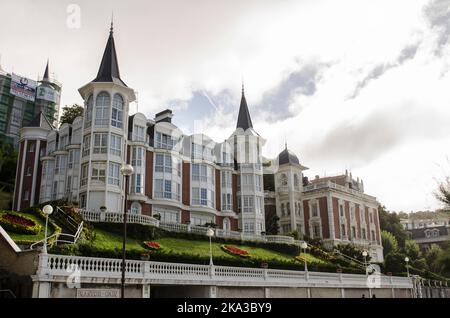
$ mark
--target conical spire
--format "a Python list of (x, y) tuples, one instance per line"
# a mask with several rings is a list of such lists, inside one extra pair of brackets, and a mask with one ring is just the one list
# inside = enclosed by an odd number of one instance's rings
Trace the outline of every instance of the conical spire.
[(127, 86), (121, 79), (119, 69), (113, 34), (113, 21), (111, 21), (110, 33), (104, 53), (102, 59), (101, 64), (97, 76), (92, 82), (112, 82), (121, 85)]
[(245, 131), (249, 128), (253, 128), (252, 122), (251, 119), (246, 100), (244, 92), (244, 83), (242, 83), (242, 93), (239, 112), (238, 117), (237, 125), (236, 128), (241, 128)]
[(46, 68), (44, 73), (43, 80), (44, 81), (49, 81), (49, 60), (47, 60)]

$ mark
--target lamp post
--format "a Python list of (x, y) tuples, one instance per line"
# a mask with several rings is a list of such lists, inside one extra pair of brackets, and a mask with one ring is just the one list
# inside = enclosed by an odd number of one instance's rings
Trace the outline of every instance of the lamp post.
[(208, 229), (206, 233), (206, 234), (209, 238), (210, 248), (210, 266), (213, 266), (212, 249), (212, 244), (211, 240), (213, 235), (214, 237), (214, 230), (212, 228), (208, 228)]
[(134, 170), (132, 166), (128, 164), (124, 164), (121, 168), (121, 174), (125, 177), (124, 192), (125, 193), (124, 200), (123, 224), (123, 236), (122, 259), (122, 267), (121, 290), (121, 298), (124, 298), (125, 280), (125, 271), (126, 245), (126, 234), (127, 236), (126, 229), (127, 215), (126, 211), (127, 203), (127, 190), (129, 178), (130, 175), (132, 175)]
[(366, 273), (366, 275), (368, 274), (367, 265), (367, 260), (366, 262), (368, 254), (368, 253), (365, 249), (362, 253), (362, 254), (364, 258), (364, 265)]
[(306, 255), (306, 251), (307, 247), (308, 247), (306, 242), (304, 240), (301, 244), (301, 248), (303, 249), (305, 254), (304, 261), (304, 269), (306, 273), (308, 271), (307, 264)]
[(410, 277), (409, 270), (409, 266), (408, 265), (409, 261), (409, 257), (405, 257), (405, 259), (404, 259), (406, 263), (407, 275), (407, 277)]
[(45, 228), (45, 235), (43, 249), (43, 253), (46, 254), (47, 254), (47, 236), (48, 220), (49, 216), (53, 211), (53, 207), (50, 205), (45, 205), (42, 210), (46, 217)]

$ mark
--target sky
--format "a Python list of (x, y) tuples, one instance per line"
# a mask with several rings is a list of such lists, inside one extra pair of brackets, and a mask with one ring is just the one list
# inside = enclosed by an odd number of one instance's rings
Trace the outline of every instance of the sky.
[(342, 174), (346, 169), (364, 180), (365, 192), (374, 196), (390, 210), (406, 212), (440, 208), (433, 194), (438, 186), (450, 173), (450, 0), (340, 0), (238, 0), (151, 0), (107, 1), (23, 0), (0, 2), (0, 12), (7, 12), (0, 21), (0, 43), (1, 65), (4, 70), (33, 78), (43, 74), (46, 61), (50, 59), (50, 71), (63, 85), (61, 104), (83, 103), (77, 89), (95, 78), (107, 39), (112, 13), (114, 17), (114, 33), (122, 80), (138, 92), (138, 102), (131, 105), (131, 112), (140, 111), (150, 118), (157, 112), (169, 108), (173, 109), (175, 123), (187, 134), (200, 130), (219, 142), (230, 136), (236, 126), (242, 79), (254, 129), (267, 140), (262, 154), (270, 159), (277, 156), (287, 142), (288, 148), (296, 153), (303, 165), (310, 168), (304, 174), (309, 177)]

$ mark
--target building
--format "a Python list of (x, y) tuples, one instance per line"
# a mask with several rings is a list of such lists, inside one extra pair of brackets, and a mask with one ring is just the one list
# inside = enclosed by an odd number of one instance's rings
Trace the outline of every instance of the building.
[(17, 146), (19, 141), (19, 130), (30, 123), (39, 113), (43, 113), (54, 126), (57, 122), (59, 109), (59, 98), (61, 90), (61, 84), (54, 79), (50, 77), (48, 61), (47, 63), (44, 75), (38, 82), (18, 75), (13, 73), (7, 73), (0, 68), (0, 136), (4, 137), (13, 145)]
[(311, 181), (302, 173), (309, 168), (301, 165), (297, 156), (286, 147), (275, 159), (266, 161), (264, 165), (265, 185), (265, 204), (266, 214), (275, 213), (279, 219), (278, 223), (281, 234), (286, 234), (294, 230), (311, 238), (320, 238), (331, 247), (340, 244), (353, 244), (358, 245), (368, 250), (373, 260), (382, 261), (383, 257), (378, 212), (378, 203), (375, 197), (365, 194), (363, 180), (355, 179), (347, 172), (342, 175), (321, 178), (317, 176)]
[[(17, 169), (16, 190), (13, 207), (17, 210), (40, 203), (63, 198), (78, 201), (81, 208), (91, 211), (98, 211), (105, 208), (109, 211), (120, 212), (126, 204), (129, 213), (161, 217), (161, 221), (197, 225), (214, 224), (220, 229), (259, 235), (266, 233), (265, 212), (279, 215), (281, 232), (285, 234), (294, 229), (310, 237), (320, 237), (332, 245), (340, 243), (353, 243), (365, 246), (376, 260), (383, 260), (376, 199), (363, 193), (363, 182), (346, 175), (330, 178), (317, 178), (310, 182), (302, 174), (307, 168), (301, 165), (296, 155), (285, 148), (276, 159), (263, 163), (262, 149), (266, 141), (254, 130), (243, 87), (235, 132), (222, 142), (216, 142), (204, 134), (185, 135), (172, 121), (173, 113), (168, 109), (160, 112), (150, 119), (140, 112), (129, 116), (129, 104), (135, 100), (134, 90), (127, 86), (120, 75), (112, 27), (96, 78), (79, 89), (86, 111), (71, 124), (64, 124), (56, 130), (41, 112), (28, 127), (22, 127), (19, 152), (20, 164)], [(127, 161), (135, 169), (126, 187), (120, 167)]]
[(437, 217), (439, 218), (420, 219), (410, 218), (401, 220), (401, 223), (406, 231), (409, 233), (411, 239), (412, 239), (423, 249), (428, 248), (431, 244), (435, 244), (439, 245), (446, 241), (450, 241), (450, 217)]

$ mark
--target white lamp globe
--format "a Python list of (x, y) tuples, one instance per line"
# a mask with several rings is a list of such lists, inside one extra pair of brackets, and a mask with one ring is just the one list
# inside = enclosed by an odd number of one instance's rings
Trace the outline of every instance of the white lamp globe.
[(366, 257), (367, 257), (368, 253), (365, 249), (362, 253), (363, 256)]
[(409, 258), (407, 257), (405, 257), (405, 262), (409, 262)]
[(208, 229), (206, 233), (207, 236), (210, 237), (214, 236), (214, 230), (212, 228), (208, 228)]
[(45, 205), (42, 209), (43, 213), (48, 216), (49, 215), (53, 212), (53, 207), (50, 205)]
[(308, 248), (307, 247), (307, 243), (306, 242), (302, 242), (301, 244), (301, 248), (304, 249)]
[(122, 175), (127, 176), (128, 176), (132, 175), (134, 171), (133, 167), (129, 164), (126, 164), (122, 165), (122, 166), (120, 170)]

